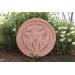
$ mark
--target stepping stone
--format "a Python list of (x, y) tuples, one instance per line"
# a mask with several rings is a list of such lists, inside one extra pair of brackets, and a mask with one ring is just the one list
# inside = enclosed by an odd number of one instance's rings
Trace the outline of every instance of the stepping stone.
[(19, 48), (21, 52), (30, 57), (39, 56), (44, 56), (48, 54), (50, 51), (51, 53), (51, 51), (53, 48), (55, 44), (56, 40), (56, 36), (54, 28), (50, 25), (52, 24), (50, 24), (46, 21), (42, 19), (38, 18), (34, 18), (32, 19), (31, 19), (23, 23), (19, 29), (16, 36), (16, 40), (18, 47)]

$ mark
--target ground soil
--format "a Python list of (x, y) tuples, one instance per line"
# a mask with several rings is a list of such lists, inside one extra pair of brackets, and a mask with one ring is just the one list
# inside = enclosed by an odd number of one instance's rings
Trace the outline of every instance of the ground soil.
[(16, 51), (12, 52), (8, 52), (5, 50), (1, 50), (0, 48), (0, 62), (75, 62), (75, 56), (70, 55), (64, 56), (55, 56), (49, 55), (49, 54), (43, 57), (39, 58), (38, 58), (32, 57), (34, 58), (28, 57), (26, 56), (19, 51), (20, 52)]

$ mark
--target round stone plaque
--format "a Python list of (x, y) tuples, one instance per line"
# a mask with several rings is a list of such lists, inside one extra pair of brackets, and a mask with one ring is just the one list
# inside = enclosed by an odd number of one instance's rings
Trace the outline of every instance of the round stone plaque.
[(16, 40), (18, 47), (22, 53), (24, 53), (26, 55), (31, 57), (36, 56), (44, 56), (48, 54), (53, 48), (55, 44), (56, 39), (56, 35), (53, 27), (46, 21), (42, 19), (38, 18), (35, 18), (31, 19), (23, 23), (19, 29), (16, 36)]

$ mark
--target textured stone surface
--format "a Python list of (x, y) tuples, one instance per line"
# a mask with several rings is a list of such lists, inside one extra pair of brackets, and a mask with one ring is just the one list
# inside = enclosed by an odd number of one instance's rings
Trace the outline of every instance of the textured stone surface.
[(47, 54), (53, 49), (56, 39), (55, 31), (54, 30), (52, 26), (46, 21), (42, 19), (38, 18), (35, 18), (31, 19), (23, 23), (19, 29), (17, 33), (16, 40), (18, 46), (22, 53), (24, 53), (26, 55), (31, 57), (36, 56), (43, 56)]

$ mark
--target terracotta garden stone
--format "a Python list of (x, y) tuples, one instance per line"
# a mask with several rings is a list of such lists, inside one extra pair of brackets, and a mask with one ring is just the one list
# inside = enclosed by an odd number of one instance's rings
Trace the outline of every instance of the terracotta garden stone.
[(21, 52), (30, 57), (37, 56), (44, 56), (48, 54), (53, 48), (55, 44), (56, 39), (56, 35), (53, 27), (46, 21), (42, 19), (38, 18), (34, 18), (32, 19), (31, 19), (23, 23), (19, 29), (16, 36), (16, 40), (18, 47), (19, 48)]

